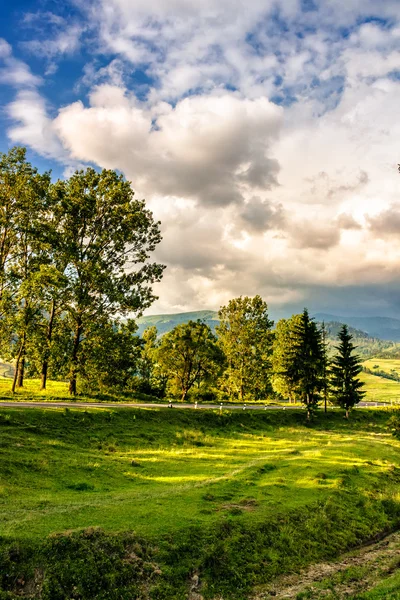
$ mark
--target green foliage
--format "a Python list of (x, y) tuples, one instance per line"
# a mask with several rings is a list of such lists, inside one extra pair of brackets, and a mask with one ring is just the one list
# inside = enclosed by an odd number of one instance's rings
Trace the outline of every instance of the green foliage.
[(268, 306), (259, 295), (252, 298), (246, 296), (230, 300), (227, 306), (221, 307), (219, 314), (220, 323), (216, 329), (219, 344), (226, 358), (227, 366), (220, 384), (229, 397), (234, 397), (242, 402), (248, 398), (256, 399), (265, 398), (271, 389), (270, 379), (271, 369), (272, 336), (271, 331), (273, 323), (268, 316)]
[(206, 386), (208, 382), (216, 379), (223, 363), (223, 356), (216, 342), (216, 338), (209, 327), (205, 323), (189, 321), (189, 323), (176, 326), (173, 330), (163, 336), (157, 354), (157, 361), (172, 383), (172, 391), (177, 391), (180, 395), (182, 401), (186, 400), (188, 393), (196, 383), (198, 387)]
[[(132, 312), (139, 314), (154, 301), (151, 285), (161, 279), (164, 266), (149, 262), (150, 255), (161, 239), (159, 225), (145, 207), (145, 203), (134, 199), (131, 185), (114, 171), (89, 169), (76, 172), (68, 179), (52, 184), (49, 173), (40, 174), (26, 159), (25, 148), (13, 148), (9, 153), (0, 155), (0, 314), (1, 352), (4, 357), (15, 359), (16, 365), (12, 389), (23, 386), (25, 367), (32, 374), (40, 373), (44, 390), (49, 372), (58, 378), (69, 371), (71, 393), (76, 394), (78, 373), (87, 381), (98, 379), (99, 363), (106, 360), (105, 351), (100, 359), (101, 344), (105, 344), (110, 352), (110, 368), (114, 366), (119, 375), (103, 377), (98, 386), (113, 385), (121, 381), (121, 371), (129, 362), (128, 374), (132, 371), (131, 360), (137, 344), (125, 331), (124, 326), (118, 325), (120, 349), (118, 353), (113, 321), (118, 316)], [(90, 352), (84, 352), (82, 341)]]
[(362, 370), (361, 362), (358, 356), (354, 353), (355, 347), (352, 343), (352, 337), (349, 333), (346, 325), (343, 325), (338, 336), (340, 343), (338, 347), (336, 356), (333, 358), (331, 366), (331, 396), (333, 403), (345, 409), (347, 418), (350, 409), (354, 407), (363, 397), (365, 394), (362, 390), (364, 384), (358, 377)]
[(326, 356), (321, 334), (314, 320), (310, 318), (306, 308), (302, 314), (295, 316), (290, 320), (281, 324), (275, 345), (275, 362), (277, 366), (279, 378), (278, 383), (282, 382), (286, 389), (296, 400), (301, 402), (306, 406), (308, 419), (313, 410), (318, 406), (320, 399), (320, 393), (324, 388), (324, 377), (326, 366)]
[(136, 325), (134, 321), (128, 321), (122, 323), (105, 319), (101, 322), (95, 322), (87, 327), (85, 339), (81, 342), (80, 365), (80, 378), (85, 384), (83, 390), (87, 389), (91, 392), (97, 390), (104, 392), (109, 389), (113, 389), (121, 391), (128, 388), (129, 383), (136, 373), (141, 352), (141, 339), (135, 335)]
[(288, 371), (290, 367), (293, 356), (293, 346), (295, 342), (295, 327), (301, 322), (301, 315), (294, 315), (289, 319), (282, 319), (278, 322), (274, 331), (274, 335), (272, 361), (273, 376), (272, 377), (272, 385), (275, 392), (284, 398), (292, 402), (296, 401), (295, 384), (288, 376)]

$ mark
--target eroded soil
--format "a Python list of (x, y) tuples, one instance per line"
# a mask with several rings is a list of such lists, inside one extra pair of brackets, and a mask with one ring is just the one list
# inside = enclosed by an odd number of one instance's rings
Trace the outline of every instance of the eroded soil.
[(285, 599), (304, 600), (315, 600), (319, 599), (332, 600), (349, 599), (372, 588), (381, 580), (388, 577), (400, 568), (400, 531), (386, 537), (380, 541), (342, 556), (339, 561), (314, 564), (306, 569), (299, 573), (281, 577), (265, 586), (259, 586), (249, 600)]

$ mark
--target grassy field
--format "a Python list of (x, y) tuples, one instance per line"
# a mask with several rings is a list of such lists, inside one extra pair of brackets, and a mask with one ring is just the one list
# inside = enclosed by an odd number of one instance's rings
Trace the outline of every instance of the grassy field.
[(365, 366), (373, 370), (375, 366), (380, 370), (387, 372), (394, 371), (400, 374), (400, 359), (391, 359), (373, 358), (362, 362)]
[[(373, 402), (375, 401), (400, 403), (400, 382), (388, 379), (368, 373), (361, 373), (360, 378), (365, 382), (366, 399)], [(393, 370), (400, 375), (400, 360), (390, 359), (384, 359), (374, 358), (363, 362), (364, 366), (373, 371), (375, 366), (377, 371), (379, 370), (389, 373)]]
[[(120, 532), (135, 531), (140, 548), (157, 547), (156, 557), (146, 562), (164, 565), (155, 579), (154, 598), (181, 598), (196, 568), (202, 573), (205, 598), (224, 592), (224, 598), (242, 597), (257, 580), (266, 579), (324, 556), (332, 556), (400, 520), (400, 442), (393, 439), (387, 428), (388, 412), (356, 411), (348, 424), (339, 413), (321, 414), (313, 425), (306, 426), (303, 413), (218, 414), (211, 411), (126, 410), (122, 409), (88, 411), (51, 409), (31, 411), (17, 408), (0, 411), (0, 534), (4, 548), (18, 544), (17, 558), (8, 570), (31, 560), (48, 561), (49, 553), (56, 557), (62, 545), (64, 556), (85, 549), (84, 557), (98, 549), (94, 562), (100, 569), (105, 544), (129, 544)], [(49, 574), (48, 595), (42, 590), (42, 598), (92, 598), (82, 591), (80, 596), (72, 596), (68, 590), (57, 595)], [(128, 593), (114, 596), (97, 594), (95, 598), (142, 598)], [(64, 558), (56, 562), (68, 574)], [(57, 582), (61, 576), (54, 565), (45, 573), (57, 572)], [(90, 551), (85, 546), (89, 535)]]

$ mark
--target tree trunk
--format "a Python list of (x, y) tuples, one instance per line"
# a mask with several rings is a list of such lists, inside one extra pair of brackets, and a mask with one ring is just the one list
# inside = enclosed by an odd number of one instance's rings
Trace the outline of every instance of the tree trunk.
[(24, 374), (25, 362), (25, 347), (23, 353), (23, 354), (19, 364), (17, 386), (19, 388), (23, 387)]
[(346, 419), (350, 418), (349, 417), (349, 410), (350, 409), (346, 408)]
[(80, 341), (82, 330), (82, 325), (81, 318), (78, 318), (77, 320), (74, 338), (73, 345), (71, 360), (69, 391), (71, 395), (75, 396), (77, 392), (77, 383), (78, 361), (78, 353)]
[(24, 341), (21, 341), (20, 347), (18, 353), (16, 361), (15, 370), (12, 387), (11, 389), (12, 393), (14, 393), (16, 388), (20, 362), (22, 354), (24, 347)]
[(46, 389), (47, 380), (48, 366), (50, 351), (50, 345), (52, 340), (52, 336), (56, 305), (55, 307), (55, 302), (53, 299), (51, 306), (51, 308), (49, 320), (46, 337), (47, 345), (42, 365), (41, 378), (41, 391)]
[(185, 402), (185, 401), (187, 397), (187, 390), (182, 390), (181, 402)]

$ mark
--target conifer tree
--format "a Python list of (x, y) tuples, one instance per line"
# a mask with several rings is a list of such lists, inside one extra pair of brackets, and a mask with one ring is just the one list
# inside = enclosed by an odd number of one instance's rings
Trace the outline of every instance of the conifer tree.
[(324, 404), (324, 412), (327, 413), (327, 405), (329, 386), (329, 375), (328, 370), (329, 366), (328, 349), (327, 336), (327, 332), (325, 322), (322, 322), (321, 331), (321, 338), (322, 360), (322, 389)]
[(307, 419), (309, 419), (314, 409), (318, 407), (320, 397), (320, 393), (323, 388), (323, 351), (321, 333), (315, 322), (309, 315), (307, 309), (304, 309), (300, 319), (294, 326), (293, 331), (293, 337), (286, 374), (288, 381), (295, 391), (296, 396), (305, 406), (307, 410)]
[(272, 368), (273, 374), (271, 379), (273, 390), (282, 397), (290, 402), (296, 402), (295, 383), (288, 376), (288, 372), (293, 360), (293, 344), (296, 338), (295, 333), (295, 328), (301, 319), (301, 315), (297, 314), (288, 319), (283, 319), (279, 320), (274, 331), (274, 335), (272, 359)]
[(334, 357), (331, 368), (331, 393), (333, 402), (342, 408), (346, 411), (346, 418), (349, 418), (349, 410), (355, 406), (363, 397), (366, 393), (361, 390), (364, 385), (358, 377), (362, 369), (359, 357), (354, 353), (355, 347), (352, 341), (352, 335), (349, 333), (347, 325), (343, 325), (338, 335), (340, 343), (337, 348), (338, 354)]

